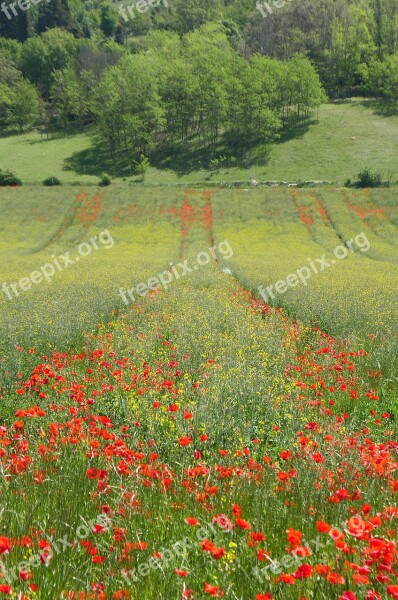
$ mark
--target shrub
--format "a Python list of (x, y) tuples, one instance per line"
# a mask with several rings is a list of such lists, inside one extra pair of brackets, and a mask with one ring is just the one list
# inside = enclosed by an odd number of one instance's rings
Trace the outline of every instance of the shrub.
[(133, 167), (134, 165), (134, 171), (137, 175), (141, 175), (143, 177), (145, 176), (146, 172), (150, 166), (150, 162), (148, 158), (145, 155), (141, 154), (140, 157), (139, 161), (135, 161)]
[(101, 178), (98, 185), (102, 187), (105, 187), (111, 185), (112, 181), (110, 176), (107, 174), (103, 174), (101, 177)]
[(22, 185), (22, 181), (12, 171), (0, 169), (0, 186), (20, 186)]
[(61, 181), (56, 177), (52, 176), (50, 176), (43, 181), (43, 185), (46, 186), (58, 186), (62, 185)]
[(381, 175), (377, 172), (373, 171), (368, 167), (367, 167), (357, 175), (358, 179), (355, 185), (360, 188), (370, 188), (379, 187), (383, 184)]

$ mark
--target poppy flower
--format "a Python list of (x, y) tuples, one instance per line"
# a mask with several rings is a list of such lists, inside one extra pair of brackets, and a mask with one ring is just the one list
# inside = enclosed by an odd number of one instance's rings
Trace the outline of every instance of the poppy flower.
[(179, 569), (175, 569), (175, 573), (179, 576), (181, 577), (185, 577), (188, 576), (188, 571)]
[(269, 591), (269, 593), (263, 594), (256, 594), (255, 596), (255, 600), (272, 600), (272, 595)]
[(390, 597), (394, 599), (398, 599), (398, 585), (388, 585), (386, 591), (388, 596), (392, 596)]
[(357, 596), (352, 592), (350, 591), (345, 591), (339, 598), (338, 600), (358, 600)]
[(188, 517), (184, 519), (184, 522), (188, 524), (189, 525), (193, 526), (197, 526), (199, 523), (198, 519), (197, 519), (193, 517)]
[(287, 461), (285, 460), (289, 460), (292, 458), (292, 454), (291, 451), (287, 450), (281, 451), (279, 455), (281, 459)]
[(11, 594), (12, 592), (12, 587), (6, 584), (0, 584), (0, 592), (6, 594)]
[(206, 539), (200, 543), (201, 548), (205, 551), (211, 553), (213, 557), (217, 560), (221, 558), (225, 555), (225, 549), (220, 547), (218, 547), (212, 543), (209, 539)]
[(331, 571), (331, 567), (328, 565), (316, 565), (315, 567), (318, 574), (324, 576), (325, 576)]
[(0, 555), (4, 553), (6, 553), (10, 552), (11, 548), (11, 542), (9, 538), (2, 536), (0, 536)]
[(179, 438), (178, 442), (181, 447), (185, 447), (191, 444), (193, 439), (188, 436), (184, 436), (186, 437)]
[(332, 527), (323, 521), (317, 521), (316, 526), (318, 531), (324, 533), (328, 533)]
[(343, 585), (345, 582), (345, 578), (341, 575), (335, 572), (331, 572), (327, 575), (326, 579), (331, 583), (334, 584)]
[(105, 557), (103, 556), (96, 555), (92, 557), (92, 562), (98, 564), (100, 564), (104, 562), (105, 561)]
[(280, 581), (289, 585), (294, 585), (296, 581), (295, 577), (293, 575), (282, 573), (282, 575), (276, 579), (278, 580), (276, 581)]
[(302, 533), (299, 531), (292, 529), (287, 529), (286, 531), (287, 535), (287, 539), (290, 544), (293, 545), (297, 545), (301, 544), (302, 537)]
[(243, 519), (239, 518), (237, 518), (236, 521), (236, 526), (244, 530), (248, 530), (252, 528), (251, 524), (247, 521)]
[(212, 522), (219, 526), (220, 528), (227, 532), (229, 532), (233, 530), (234, 526), (230, 519), (229, 519), (227, 515), (223, 514), (219, 514), (221, 515), (216, 515), (212, 517)]
[(254, 542), (262, 542), (266, 540), (264, 533), (260, 532), (250, 532), (248, 538)]
[(317, 452), (312, 454), (312, 458), (315, 462), (319, 464), (324, 462), (325, 459), (324, 458), (320, 453)]
[(302, 564), (293, 575), (296, 579), (305, 579), (311, 577), (314, 572), (314, 568), (311, 565), (307, 564)]
[(223, 590), (211, 584), (206, 583), (205, 582), (203, 591), (213, 597), (222, 597), (225, 595), (224, 594)]

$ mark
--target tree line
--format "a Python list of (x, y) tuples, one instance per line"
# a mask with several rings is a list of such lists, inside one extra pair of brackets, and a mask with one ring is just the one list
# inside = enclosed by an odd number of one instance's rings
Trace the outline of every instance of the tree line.
[(257, 53), (282, 60), (289, 59), (298, 53), (306, 55), (317, 68), (323, 85), (331, 98), (342, 98), (356, 94), (381, 95), (396, 102), (398, 35), (398, 0), (292, 0), (275, 4), (274, 0), (267, 1), (272, 10), (261, 9), (264, 0), (177, 0), (150, 2), (152, 7), (142, 13), (135, 9), (133, 17), (125, 20), (119, 5), (129, 6), (133, 0), (52, 0), (31, 5), (29, 10), (21, 11), (9, 21), (0, 12), (0, 36), (15, 39), (21, 42), (57, 27), (69, 32), (76, 38), (90, 40), (99, 45), (108, 39), (135, 52), (146, 34), (155, 31), (176, 32), (180, 37), (208, 22), (217, 22), (222, 24), (232, 46), (244, 57)]
[(383, 97), (394, 105), (398, 99), (398, 0), (303, 0), (280, 3), (263, 16), (258, 0), (176, 0), (161, 3), (143, 13), (136, 11), (133, 18), (125, 20), (118, 3), (104, 0), (52, 0), (35, 4), (12, 19), (0, 18), (0, 127), (23, 129), (31, 125), (84, 128), (90, 128), (111, 153), (133, 147), (142, 155), (159, 146), (194, 141), (202, 145), (215, 145), (221, 138), (229, 144), (249, 144), (274, 141), (282, 130), (307, 119), (313, 109), (326, 99), (360, 95)]
[(306, 119), (314, 108), (327, 99), (315, 68), (305, 56), (298, 54), (285, 61), (255, 54), (246, 59), (231, 45), (223, 25), (208, 23), (180, 37), (176, 32), (152, 31), (141, 42), (141, 48), (134, 52), (112, 41), (97, 45), (90, 40), (76, 38), (70, 33), (57, 28), (28, 39), (22, 44), (13, 40), (0, 40), (0, 53), (4, 67), (1, 71), (3, 82), (0, 88), (0, 119), (4, 126), (14, 123), (21, 129), (30, 122), (42, 123), (51, 120), (61, 127), (93, 128), (98, 142), (106, 146), (110, 154), (124, 150), (146, 155), (158, 146), (186, 143), (192, 140), (203, 146), (215, 145), (222, 138), (231, 146), (237, 144), (271, 143), (283, 128)]

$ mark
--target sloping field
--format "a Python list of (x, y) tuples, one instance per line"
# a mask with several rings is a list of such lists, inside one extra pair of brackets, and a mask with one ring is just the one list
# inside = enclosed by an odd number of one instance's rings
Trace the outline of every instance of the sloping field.
[(112, 186), (108, 189), (0, 189), (1, 233), (0, 359), (1, 573), (0, 592), (18, 598), (168, 599), (221, 597), (237, 600), (371, 600), (397, 597), (397, 381), (396, 377), (397, 351), (398, 216), (394, 190), (354, 192), (329, 188), (307, 191), (301, 189), (186, 191)]
[[(188, 147), (182, 151), (191, 167), (182, 172), (173, 169), (173, 162), (167, 161), (169, 168), (163, 168), (155, 164), (146, 172), (145, 181), (147, 185), (208, 185), (223, 182), (248, 181), (252, 178), (262, 181), (267, 180), (297, 181), (322, 180), (343, 184), (349, 178), (353, 179), (367, 166), (379, 172), (385, 181), (398, 182), (397, 154), (398, 150), (398, 116), (384, 116), (368, 102), (357, 99), (349, 101), (323, 105), (308, 125), (269, 148), (259, 147), (252, 149), (247, 156), (238, 159), (238, 166), (210, 171), (194, 158), (193, 150)], [(96, 184), (102, 172), (108, 172), (119, 182), (123, 179), (114, 159), (105, 160), (100, 150), (91, 148), (91, 138), (88, 134), (71, 135), (48, 140), (37, 132), (0, 138), (0, 167), (15, 170), (25, 183), (41, 183), (46, 177), (55, 176), (65, 183)], [(129, 182), (139, 179), (130, 173), (122, 171)], [(225, 148), (221, 147), (215, 153), (217, 159), (225, 155)]]

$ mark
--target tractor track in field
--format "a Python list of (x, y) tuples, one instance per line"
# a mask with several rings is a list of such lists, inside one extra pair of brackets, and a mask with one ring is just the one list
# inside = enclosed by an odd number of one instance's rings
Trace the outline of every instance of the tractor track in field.
[[(185, 258), (186, 246), (186, 241), (189, 230), (193, 225), (199, 225), (207, 231), (208, 239), (210, 247), (214, 247), (213, 219), (213, 214), (210, 189), (200, 193), (195, 190), (187, 189), (185, 193), (184, 201), (181, 208), (180, 218), (181, 220), (181, 235), (180, 258), (181, 260)], [(204, 204), (197, 201), (204, 200)]]
[[(368, 207), (357, 205), (352, 202), (344, 190), (342, 192), (343, 199), (348, 209), (355, 214), (368, 229), (378, 238), (384, 243), (394, 248), (398, 247), (398, 242), (391, 241), (380, 234), (373, 225), (377, 223), (376, 221), (385, 223), (393, 228), (398, 235), (398, 228), (388, 217), (385, 212), (385, 209), (379, 206), (376, 200), (373, 200), (372, 204)], [(371, 217), (370, 221), (367, 217)]]
[(52, 244), (61, 238), (65, 232), (72, 224), (75, 220), (77, 213), (83, 202), (83, 198), (79, 198), (79, 195), (77, 195), (73, 203), (66, 213), (58, 229), (45, 243), (31, 254), (35, 254), (39, 252), (48, 248)]
[(79, 244), (84, 239), (89, 229), (96, 221), (102, 206), (104, 196), (103, 192), (90, 198), (88, 194), (81, 190), (76, 196), (72, 204), (66, 213), (57, 231), (41, 246), (32, 253), (35, 254), (46, 249), (61, 238), (70, 227), (77, 221), (82, 228), (82, 231), (75, 243)]
[(313, 217), (314, 212), (319, 215), (324, 223), (330, 226), (339, 240), (345, 245), (345, 241), (335, 225), (327, 209), (322, 202), (322, 200), (313, 192), (313, 199), (316, 205), (315, 212), (313, 206), (307, 206), (299, 203), (299, 196), (300, 192), (294, 188), (290, 190), (290, 197), (301, 221), (307, 229), (311, 238), (317, 245), (321, 245), (314, 235), (313, 228), (315, 221)]

